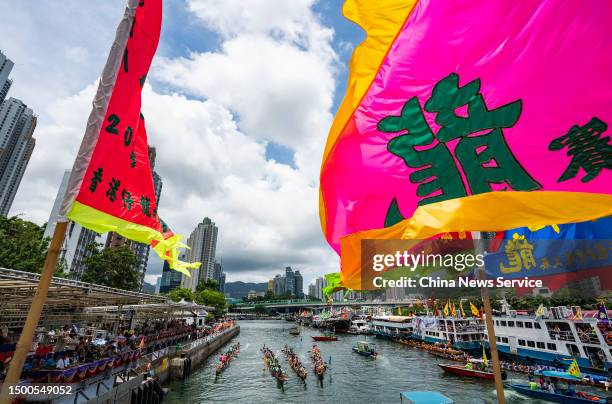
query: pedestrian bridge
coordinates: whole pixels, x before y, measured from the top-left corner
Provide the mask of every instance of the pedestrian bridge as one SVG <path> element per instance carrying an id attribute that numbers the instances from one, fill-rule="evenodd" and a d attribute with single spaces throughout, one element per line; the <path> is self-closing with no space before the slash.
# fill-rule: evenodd
<path id="1" fill-rule="evenodd" d="M 253 310 L 256 306 L 260 307 L 262 306 L 268 309 L 293 309 L 308 308 L 312 309 L 334 307 L 341 307 L 382 306 L 397 307 L 416 303 L 418 299 L 390 300 L 387 301 L 373 300 L 335 301 L 331 303 L 326 303 L 321 301 L 317 301 L 301 299 L 295 299 L 293 300 L 280 300 L 260 302 L 252 302 L 236 305 L 236 310 Z"/>

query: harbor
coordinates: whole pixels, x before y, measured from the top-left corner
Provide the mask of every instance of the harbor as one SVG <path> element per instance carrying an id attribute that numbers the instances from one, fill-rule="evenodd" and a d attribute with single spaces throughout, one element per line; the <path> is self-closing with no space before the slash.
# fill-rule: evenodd
<path id="1" fill-rule="evenodd" d="M 428 390 L 436 390 L 459 403 L 496 403 L 495 390 L 492 381 L 470 378 L 446 373 L 437 365 L 448 361 L 431 356 L 426 350 L 406 346 L 387 339 L 347 334 L 338 335 L 338 342 L 313 342 L 312 337 L 320 334 L 318 329 L 301 326 L 300 336 L 290 336 L 291 323 L 275 321 L 240 321 L 241 333 L 230 344 L 241 343 L 241 354 L 219 377 L 215 377 L 214 365 L 218 358 L 211 357 L 185 381 L 168 384 L 170 390 L 163 403 L 176 404 L 190 402 L 280 402 L 293 403 L 354 402 L 391 403 L 400 401 L 400 392 L 417 389 L 423 386 Z M 288 378 L 282 389 L 275 379 L 271 377 L 262 360 L 261 350 L 263 343 L 274 352 L 287 373 Z M 282 352 L 285 343 L 293 349 L 307 369 L 309 374 L 305 381 L 292 372 Z M 321 388 L 310 365 L 310 356 L 314 344 L 320 348 L 322 358 L 329 364 Z M 377 359 L 363 357 L 352 351 L 352 347 L 364 338 L 376 344 L 379 354 Z M 537 402 L 515 392 L 507 387 L 506 391 L 507 403 Z M 529 383 L 526 375 L 508 371 L 508 381 L 525 384 Z"/>

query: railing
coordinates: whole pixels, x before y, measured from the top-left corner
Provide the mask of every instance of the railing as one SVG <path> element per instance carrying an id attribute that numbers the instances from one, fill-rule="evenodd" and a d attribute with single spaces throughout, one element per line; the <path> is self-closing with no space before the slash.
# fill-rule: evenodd
<path id="1" fill-rule="evenodd" d="M 202 338 L 198 339 L 194 341 L 184 345 L 181 349 L 184 350 L 190 350 L 199 346 L 203 344 L 207 343 L 216 338 L 226 334 L 233 330 L 238 326 L 235 325 L 231 327 L 224 330 L 219 333 L 211 334 Z"/>
<path id="2" fill-rule="evenodd" d="M 554 340 L 570 341 L 575 342 L 575 339 L 572 332 L 570 331 L 558 331 L 550 330 L 549 333 L 550 338 Z"/>

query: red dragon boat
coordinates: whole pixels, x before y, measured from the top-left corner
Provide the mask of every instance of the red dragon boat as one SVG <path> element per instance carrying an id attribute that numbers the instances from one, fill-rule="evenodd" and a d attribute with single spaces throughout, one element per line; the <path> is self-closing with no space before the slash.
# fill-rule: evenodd
<path id="1" fill-rule="evenodd" d="M 456 364 L 439 364 L 437 365 L 446 372 L 458 375 L 471 377 L 489 380 L 494 380 L 494 373 L 487 370 L 481 370 L 466 368 L 465 366 Z M 502 379 L 505 379 L 505 372 L 502 372 Z"/>

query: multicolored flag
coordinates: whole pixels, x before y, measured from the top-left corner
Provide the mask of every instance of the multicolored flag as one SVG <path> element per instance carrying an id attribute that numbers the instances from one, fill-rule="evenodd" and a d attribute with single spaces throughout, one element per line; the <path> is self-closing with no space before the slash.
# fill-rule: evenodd
<path id="1" fill-rule="evenodd" d="M 188 268 L 196 268 L 201 264 L 180 262 L 178 248 L 187 246 L 180 242 L 181 236 L 173 234 L 168 227 L 158 216 L 158 210 L 148 153 L 148 145 L 144 118 L 141 112 L 141 92 L 159 41 L 162 17 L 162 0 L 129 0 L 101 77 L 85 133 L 71 173 L 66 194 L 60 214 L 100 234 L 112 231 L 132 240 L 148 244 L 175 269 L 189 276 Z"/>
<path id="2" fill-rule="evenodd" d="M 341 254 L 341 286 L 358 289 L 360 285 L 360 242 L 364 239 L 427 239 L 446 232 L 498 231 L 526 226 L 535 227 L 589 220 L 612 215 L 612 150 L 608 126 L 612 121 L 612 87 L 610 59 L 600 56 L 612 54 L 612 42 L 602 39 L 612 37 L 612 2 L 590 7 L 578 2 L 568 4 L 552 0 L 529 2 L 446 0 L 435 1 L 413 0 L 346 0 L 343 10 L 346 17 L 366 29 L 367 39 L 353 51 L 346 95 L 333 122 L 323 157 L 320 180 L 320 218 L 323 231 L 330 245 Z"/>
<path id="3" fill-rule="evenodd" d="M 573 320 L 581 320 L 583 319 L 583 315 L 580 307 L 578 307 L 575 314 L 574 313 Z"/>
<path id="4" fill-rule="evenodd" d="M 443 311 L 444 317 L 448 317 L 450 312 L 449 311 L 449 303 L 448 300 L 443 309 Z"/>
<path id="5" fill-rule="evenodd" d="M 480 313 L 477 307 L 471 302 L 470 303 L 470 310 L 473 316 L 479 318 L 481 317 Z"/>
<path id="6" fill-rule="evenodd" d="M 488 360 L 486 354 L 486 352 L 484 344 L 482 345 L 483 353 L 482 351 L 483 355 L 483 362 L 485 366 L 488 366 Z"/>
<path id="7" fill-rule="evenodd" d="M 535 313 L 536 320 L 542 319 L 545 315 L 546 314 L 546 310 L 543 304 L 540 304 L 538 308 Z"/>
<path id="8" fill-rule="evenodd" d="M 573 359 L 572 363 L 569 366 L 567 370 L 567 372 L 568 374 L 577 378 L 582 378 L 582 375 L 576 360 L 577 359 Z"/>
<path id="9" fill-rule="evenodd" d="M 607 310 L 603 301 L 597 304 L 598 313 L 597 314 L 597 319 L 601 322 L 608 323 L 609 321 Z"/>
<path id="10" fill-rule="evenodd" d="M 457 317 L 457 314 L 454 302 L 451 302 L 451 316 L 453 317 Z"/>

